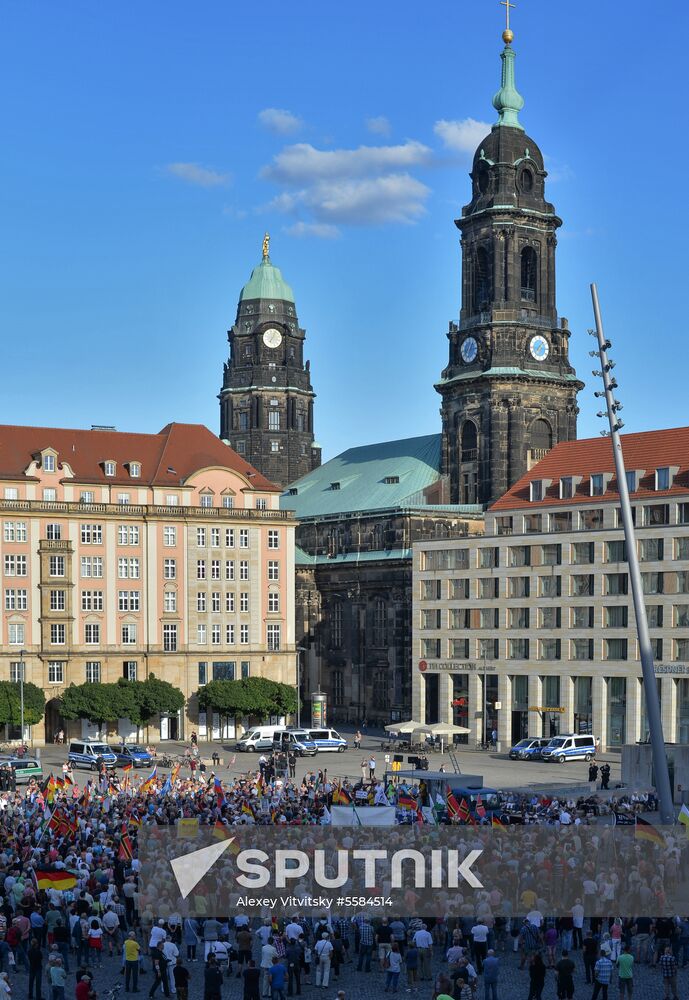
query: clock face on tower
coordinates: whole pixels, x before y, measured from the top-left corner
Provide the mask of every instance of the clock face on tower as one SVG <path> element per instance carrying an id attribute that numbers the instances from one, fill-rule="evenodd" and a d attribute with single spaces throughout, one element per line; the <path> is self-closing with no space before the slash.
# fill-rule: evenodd
<path id="1" fill-rule="evenodd" d="M 263 342 L 268 348 L 273 349 L 279 347 L 282 341 L 282 334 L 277 328 L 270 328 L 263 332 Z"/>
<path id="2" fill-rule="evenodd" d="M 463 342 L 460 350 L 463 361 L 468 364 L 474 361 L 477 356 L 478 350 L 478 345 L 476 339 L 472 337 L 467 337 Z"/>
<path id="3" fill-rule="evenodd" d="M 547 340 L 542 335 L 537 335 L 532 338 L 529 345 L 530 352 L 533 358 L 538 361 L 545 361 L 548 357 L 550 348 Z"/>

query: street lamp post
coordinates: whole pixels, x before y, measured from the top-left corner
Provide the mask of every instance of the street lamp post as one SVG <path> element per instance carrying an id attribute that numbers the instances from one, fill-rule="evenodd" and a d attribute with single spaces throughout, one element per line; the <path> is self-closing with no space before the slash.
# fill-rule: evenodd
<path id="1" fill-rule="evenodd" d="M 19 679 L 20 693 L 20 742 L 22 746 L 24 742 L 24 656 L 27 655 L 27 651 L 21 648 L 20 653 L 20 675 Z"/>
<path id="2" fill-rule="evenodd" d="M 301 694 L 301 654 L 307 651 L 305 647 L 297 646 L 296 649 L 296 683 L 297 705 L 297 729 L 301 728 L 300 722 Z"/>

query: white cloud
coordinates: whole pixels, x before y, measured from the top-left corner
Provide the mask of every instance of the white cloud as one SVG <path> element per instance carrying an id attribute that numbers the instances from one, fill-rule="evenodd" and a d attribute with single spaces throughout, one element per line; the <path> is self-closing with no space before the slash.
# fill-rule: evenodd
<path id="1" fill-rule="evenodd" d="M 339 229 L 335 226 L 324 223 L 308 223 L 303 221 L 299 221 L 284 229 L 285 233 L 300 238 L 314 237 L 324 239 L 335 239 L 339 237 L 340 233 Z"/>
<path id="2" fill-rule="evenodd" d="M 467 118 L 460 120 L 438 120 L 434 126 L 434 132 L 441 140 L 446 148 L 462 153 L 473 155 L 480 142 L 491 130 L 491 125 L 471 118 Z"/>
<path id="3" fill-rule="evenodd" d="M 392 130 L 390 121 L 384 116 L 370 117 L 366 121 L 366 126 L 369 132 L 386 137 L 390 135 Z"/>
<path id="4" fill-rule="evenodd" d="M 424 203 L 430 192 L 424 184 L 407 174 L 389 174 L 384 176 L 361 179 L 340 179 L 332 181 L 319 181 L 310 186 L 291 193 L 283 193 L 275 198 L 271 204 L 271 209 L 287 213 L 296 213 L 305 208 L 318 222 L 369 225 L 392 223 L 411 223 L 420 217 L 425 211 Z"/>
<path id="5" fill-rule="evenodd" d="M 329 179 L 355 178 L 377 173 L 405 169 L 431 162 L 432 152 L 428 147 L 410 139 L 403 144 L 394 146 L 361 146 L 356 149 L 343 149 L 328 151 L 320 150 L 307 143 L 301 143 L 285 147 L 273 160 L 272 164 L 262 169 L 261 177 L 289 186 Z"/>
<path id="6" fill-rule="evenodd" d="M 284 109 L 268 108 L 260 111 L 257 116 L 260 125 L 267 130 L 275 134 L 285 136 L 294 134 L 301 130 L 304 124 L 301 118 Z"/>
<path id="7" fill-rule="evenodd" d="M 229 174 L 221 173 L 215 170 L 203 167 L 197 163 L 189 162 L 179 162 L 166 165 L 165 169 L 167 173 L 187 183 L 203 187 L 214 187 L 227 185 L 231 179 Z"/>

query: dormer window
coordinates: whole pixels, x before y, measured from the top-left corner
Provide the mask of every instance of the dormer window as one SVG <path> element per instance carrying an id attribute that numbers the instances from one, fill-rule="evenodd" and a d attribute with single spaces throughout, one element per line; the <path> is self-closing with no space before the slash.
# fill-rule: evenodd
<path id="1" fill-rule="evenodd" d="M 574 490 L 573 479 L 570 475 L 570 477 L 562 477 L 560 480 L 560 499 L 568 499 L 573 497 Z"/>
<path id="2" fill-rule="evenodd" d="M 658 491 L 667 490 L 671 488 L 675 477 L 680 467 L 660 467 L 656 469 L 655 478 L 655 489 Z"/>
<path id="3" fill-rule="evenodd" d="M 56 462 L 55 455 L 47 453 L 43 455 L 42 460 L 42 465 L 43 471 L 51 473 L 55 472 Z"/>
<path id="4" fill-rule="evenodd" d="M 384 484 L 397 484 L 401 481 L 398 475 L 391 475 L 389 476 L 385 476 L 383 480 Z"/>
<path id="5" fill-rule="evenodd" d="M 591 479 L 590 496 L 603 496 L 605 489 L 605 480 L 603 474 L 592 474 Z"/>
<path id="6" fill-rule="evenodd" d="M 637 488 L 637 474 L 635 469 L 630 471 L 626 471 L 626 480 L 628 492 L 631 493 L 636 492 Z"/>
<path id="7" fill-rule="evenodd" d="M 288 495 L 290 496 L 294 496 L 298 495 L 298 488 L 294 487 L 291 487 L 288 491 Z"/>
<path id="8" fill-rule="evenodd" d="M 543 500 L 544 494 L 544 486 L 542 480 L 535 480 L 530 482 L 530 502 L 538 502 Z"/>
<path id="9" fill-rule="evenodd" d="M 138 462 L 130 462 L 129 465 L 129 473 L 132 478 L 140 478 L 141 474 L 141 464 Z"/>
<path id="10" fill-rule="evenodd" d="M 335 482 L 330 483 L 330 488 L 332 491 L 336 491 L 340 490 L 340 485 L 341 485 L 339 481 Z"/>
<path id="11" fill-rule="evenodd" d="M 104 470 L 104 474 L 109 477 L 112 477 L 116 475 L 116 463 L 110 460 L 106 460 L 103 464 Z"/>
<path id="12" fill-rule="evenodd" d="M 213 506 L 213 493 L 201 493 L 200 496 L 200 506 L 208 508 Z"/>

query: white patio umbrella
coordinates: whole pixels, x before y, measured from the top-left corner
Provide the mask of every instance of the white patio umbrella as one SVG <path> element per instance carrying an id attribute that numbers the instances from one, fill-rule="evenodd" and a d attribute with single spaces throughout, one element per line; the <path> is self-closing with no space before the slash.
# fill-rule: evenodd
<path id="1" fill-rule="evenodd" d="M 441 743 L 441 754 L 443 751 L 443 745 L 444 739 L 457 735 L 465 735 L 470 733 L 470 729 L 449 723 L 437 723 L 423 726 L 423 730 L 427 732 L 434 737 L 440 737 Z"/>
<path id="2" fill-rule="evenodd" d="M 386 732 L 393 733 L 412 734 L 410 733 L 427 728 L 422 723 L 411 720 L 412 721 L 391 724 L 384 727 Z"/>

